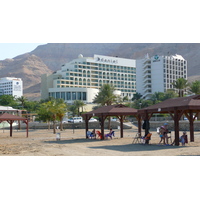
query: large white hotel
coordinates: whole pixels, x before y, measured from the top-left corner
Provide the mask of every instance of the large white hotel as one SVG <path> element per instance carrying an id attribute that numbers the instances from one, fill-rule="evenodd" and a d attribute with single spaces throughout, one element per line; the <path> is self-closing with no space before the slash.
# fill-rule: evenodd
<path id="1" fill-rule="evenodd" d="M 22 82 L 21 78 L 9 77 L 2 77 L 4 78 L 0 78 L 0 95 L 12 95 L 14 97 L 19 98 L 17 97 L 22 97 L 23 95 L 23 80 Z"/>
<path id="2" fill-rule="evenodd" d="M 188 79 L 187 78 L 187 62 L 181 55 L 169 56 L 159 56 L 157 55 L 149 58 L 148 54 L 144 59 L 137 60 L 98 55 L 94 55 L 94 57 L 84 57 L 80 54 L 77 59 L 75 59 L 70 62 L 63 65 L 60 70 L 57 71 L 52 74 L 44 74 L 41 78 L 41 98 L 46 99 L 50 97 L 59 98 L 63 98 L 68 103 L 73 103 L 74 100 L 81 100 L 87 103 L 92 103 L 95 96 L 98 93 L 99 89 L 103 84 L 108 83 L 114 85 L 117 94 L 121 95 L 122 98 L 126 96 L 131 99 L 136 92 L 143 94 L 143 98 L 149 98 L 154 92 L 164 92 L 168 89 L 172 89 L 173 87 L 171 83 L 181 77 Z"/>
<path id="3" fill-rule="evenodd" d="M 63 65 L 61 69 L 56 72 L 52 74 L 48 74 L 42 75 L 41 85 L 41 98 L 46 99 L 49 97 L 59 98 L 63 98 L 66 102 L 71 103 L 75 100 L 81 100 L 87 103 L 92 103 L 95 96 L 98 92 L 101 86 L 106 83 L 112 84 L 116 88 L 116 92 L 123 97 L 128 96 L 129 99 L 131 99 L 136 91 L 136 60 L 114 57 L 98 55 L 94 55 L 94 57 L 84 57 L 80 54 L 77 59 Z"/>
<path id="4" fill-rule="evenodd" d="M 187 79 L 187 61 L 180 55 L 161 56 L 157 55 L 150 57 L 149 58 L 148 53 L 145 58 L 140 60 L 137 60 L 136 77 L 137 88 L 136 91 L 144 96 L 142 97 L 147 99 L 151 97 L 151 95 L 155 93 L 156 92 L 165 92 L 169 89 L 174 89 L 172 83 L 178 79 L 183 78 Z"/>

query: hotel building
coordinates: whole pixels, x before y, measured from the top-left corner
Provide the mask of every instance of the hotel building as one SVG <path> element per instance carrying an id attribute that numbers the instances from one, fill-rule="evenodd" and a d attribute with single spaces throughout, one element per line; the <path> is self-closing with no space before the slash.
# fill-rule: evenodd
<path id="1" fill-rule="evenodd" d="M 0 95 L 11 95 L 18 98 L 19 97 L 23 96 L 23 80 L 22 82 L 21 78 L 8 77 L 3 77 L 5 78 L 0 78 Z"/>
<path id="2" fill-rule="evenodd" d="M 95 96 L 98 92 L 100 87 L 104 84 L 108 83 L 113 85 L 116 89 L 116 94 L 119 94 L 122 98 L 126 96 L 131 99 L 136 91 L 136 60 L 114 57 L 98 55 L 94 55 L 94 57 L 84 57 L 80 54 L 77 59 L 63 65 L 61 69 L 57 71 L 52 74 L 45 74 L 41 76 L 41 98 L 46 99 L 50 97 L 58 98 L 62 98 L 68 103 L 73 103 L 74 100 L 81 100 L 87 103 L 92 103 Z"/>
<path id="3" fill-rule="evenodd" d="M 150 58 L 147 53 L 146 58 L 139 60 L 136 61 L 137 65 L 136 72 L 136 81 L 137 85 L 136 87 L 137 92 L 143 95 L 144 96 L 142 97 L 147 99 L 151 97 L 151 95 L 155 93 L 156 92 L 165 92 L 169 89 L 174 89 L 172 83 L 178 79 L 183 78 L 187 79 L 187 62 L 181 55 L 161 56 L 156 55 Z"/>

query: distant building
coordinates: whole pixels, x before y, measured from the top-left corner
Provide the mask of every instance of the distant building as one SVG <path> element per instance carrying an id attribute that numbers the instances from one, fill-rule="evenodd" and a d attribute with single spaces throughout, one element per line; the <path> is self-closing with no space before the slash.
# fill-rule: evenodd
<path id="1" fill-rule="evenodd" d="M 153 94 L 156 92 L 165 92 L 169 89 L 173 89 L 173 87 L 172 83 L 178 79 L 183 78 L 187 79 L 187 62 L 181 55 L 177 55 L 163 56 L 156 55 L 150 58 L 147 53 L 145 58 L 136 61 L 137 65 L 136 72 L 136 87 L 137 92 L 143 95 L 143 98 L 147 98 L 147 99 Z"/>
<path id="2" fill-rule="evenodd" d="M 0 78 L 0 95 L 11 95 L 15 97 L 19 97 L 23 96 L 23 83 L 21 79 L 22 78 L 7 77 L 3 77 L 5 78 Z"/>
<path id="3" fill-rule="evenodd" d="M 116 89 L 116 94 L 118 94 L 122 97 L 128 96 L 129 99 L 131 99 L 136 91 L 136 60 L 114 57 L 98 55 L 94 55 L 94 57 L 84 57 L 80 54 L 78 58 L 73 60 L 70 62 L 63 65 L 61 69 L 57 71 L 52 74 L 46 74 L 42 75 L 41 80 L 41 99 L 47 99 L 48 97 L 61 98 L 67 102 L 72 104 L 74 100 L 81 100 L 87 103 L 92 103 L 95 96 L 98 92 L 100 87 L 104 84 L 108 83 L 113 85 Z"/>

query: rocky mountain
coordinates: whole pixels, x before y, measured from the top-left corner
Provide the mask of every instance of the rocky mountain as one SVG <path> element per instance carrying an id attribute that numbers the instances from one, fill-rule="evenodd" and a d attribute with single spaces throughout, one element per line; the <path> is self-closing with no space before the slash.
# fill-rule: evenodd
<path id="1" fill-rule="evenodd" d="M 200 43 L 51 43 L 49 44 L 39 46 L 33 51 L 31 53 L 41 58 L 46 65 L 52 70 L 56 70 L 60 69 L 61 65 L 76 58 L 79 54 L 83 54 L 86 57 L 91 56 L 91 57 L 95 54 L 115 56 L 126 58 L 136 59 L 143 58 L 147 53 L 151 56 L 156 55 L 181 54 L 188 62 L 188 76 L 200 75 Z"/>
<path id="2" fill-rule="evenodd" d="M 198 43 L 131 43 L 50 43 L 45 45 L 41 45 L 31 52 L 18 56 L 12 59 L 7 59 L 0 62 L 0 77 L 10 76 L 15 77 L 22 78 L 24 83 L 24 95 L 28 97 L 33 100 L 39 99 L 40 95 L 40 90 L 41 74 L 47 73 L 51 73 L 61 68 L 61 65 L 74 59 L 78 57 L 79 54 L 82 54 L 86 57 L 91 57 L 95 54 L 105 55 L 112 56 L 116 56 L 126 58 L 136 59 L 143 58 L 147 53 L 151 56 L 158 54 L 158 55 L 179 54 L 183 56 L 188 62 L 188 72 L 189 80 L 200 80 L 200 44 Z"/>
<path id="3" fill-rule="evenodd" d="M 86 57 L 91 57 L 95 54 L 105 55 L 109 55 L 113 52 L 120 47 L 121 44 L 115 43 L 50 43 L 48 44 L 39 46 L 33 51 L 31 53 L 41 58 L 46 65 L 53 71 L 61 69 L 61 65 L 74 59 L 78 57 L 79 54 L 83 54 Z"/>
<path id="4" fill-rule="evenodd" d="M 30 97 L 32 99 L 36 98 L 37 100 L 40 95 L 40 90 L 41 74 L 48 73 L 52 73 L 52 72 L 44 63 L 40 58 L 32 54 L 26 54 L 16 57 L 13 59 L 5 59 L 7 60 L 0 61 L 0 77 L 13 77 L 22 78 L 23 82 L 24 94 L 26 97 Z"/>

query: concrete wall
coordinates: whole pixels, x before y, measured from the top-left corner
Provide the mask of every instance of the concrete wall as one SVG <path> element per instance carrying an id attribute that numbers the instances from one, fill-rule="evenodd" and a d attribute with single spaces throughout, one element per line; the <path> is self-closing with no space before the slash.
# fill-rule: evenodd
<path id="1" fill-rule="evenodd" d="M 63 124 L 63 128 L 66 129 L 85 129 L 85 123 L 65 123 L 67 124 Z M 48 129 L 48 124 L 44 123 L 29 123 L 29 129 Z M 99 122 L 92 122 L 90 123 L 89 124 L 89 129 L 101 129 Z M 119 122 L 111 122 L 111 127 L 114 129 L 118 129 L 119 125 L 120 126 Z M 131 129 L 131 126 L 125 125 L 124 123 L 124 129 Z M 26 129 L 26 125 L 25 124 L 21 124 L 21 129 Z M 108 122 L 106 122 L 104 123 L 105 129 L 108 127 Z M 14 126 L 16 127 L 13 127 L 13 129 L 18 129 L 18 126 Z M 53 125 L 51 125 L 50 127 L 52 130 L 53 126 Z M 59 124 L 56 125 L 59 126 Z M 9 129 L 9 128 L 10 127 L 6 128 Z"/>
<path id="2" fill-rule="evenodd" d="M 174 131 L 174 121 L 154 121 L 150 121 L 150 130 L 152 131 L 156 131 L 156 128 L 161 126 L 166 122 L 168 123 L 168 129 L 172 131 Z M 179 130 L 182 131 L 189 131 L 189 121 L 185 120 L 186 121 L 180 121 L 179 124 Z M 194 121 L 194 131 L 200 131 L 200 121 Z M 132 123 L 137 126 L 137 122 L 135 121 Z"/>

